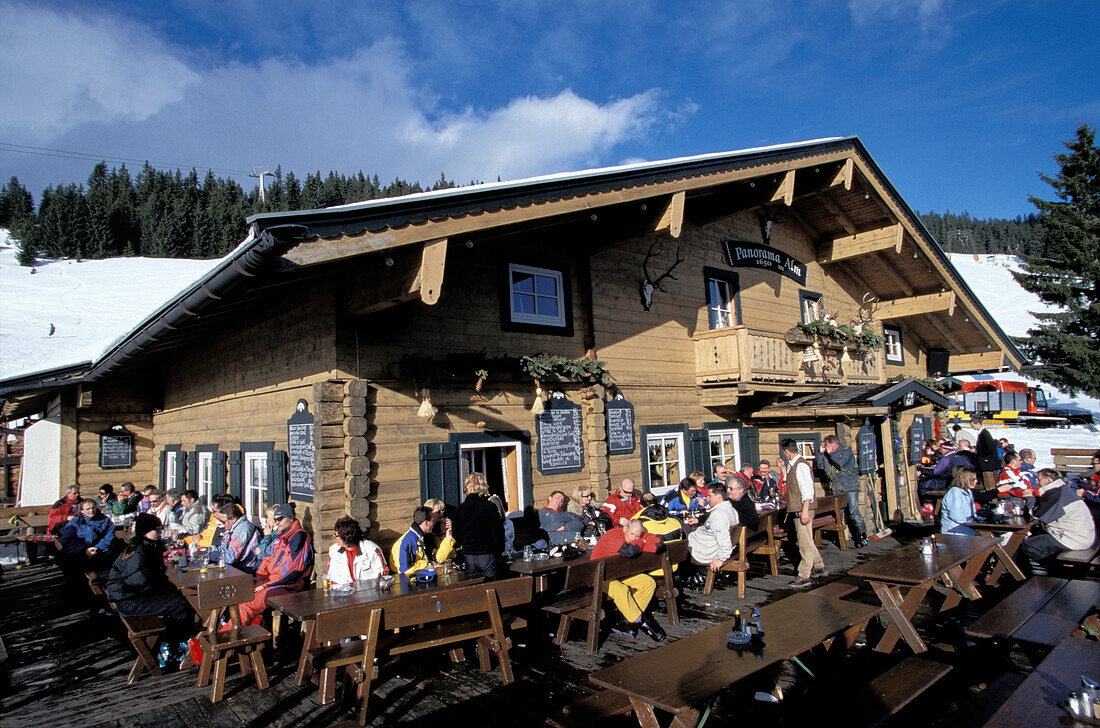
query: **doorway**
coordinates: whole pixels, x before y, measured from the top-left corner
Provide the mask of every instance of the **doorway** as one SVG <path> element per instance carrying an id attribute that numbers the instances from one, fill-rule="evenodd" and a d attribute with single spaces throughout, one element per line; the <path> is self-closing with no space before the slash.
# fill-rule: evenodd
<path id="1" fill-rule="evenodd" d="M 524 502 L 519 461 L 519 442 L 508 441 L 496 443 L 461 444 L 460 451 L 461 480 L 463 485 L 467 476 L 474 472 L 482 473 L 486 478 L 490 494 L 496 494 L 504 504 L 506 512 L 521 510 L 528 504 Z M 462 497 L 465 493 L 463 488 Z"/>

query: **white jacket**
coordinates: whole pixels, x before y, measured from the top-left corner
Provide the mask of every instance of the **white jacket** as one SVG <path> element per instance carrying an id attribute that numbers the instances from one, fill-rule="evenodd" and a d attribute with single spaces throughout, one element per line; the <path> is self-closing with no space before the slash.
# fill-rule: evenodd
<path id="1" fill-rule="evenodd" d="M 738 514 L 728 500 L 718 504 L 710 511 L 704 524 L 688 534 L 689 548 L 692 559 L 701 564 L 706 564 L 716 559 L 729 560 L 734 546 L 731 539 L 730 529 L 739 523 Z"/>
<path id="2" fill-rule="evenodd" d="M 353 567 L 354 573 L 349 569 L 348 560 L 344 548 L 337 544 L 331 546 L 328 553 L 329 558 L 327 575 L 334 584 L 349 584 L 354 581 L 375 578 L 380 575 L 389 573 L 389 568 L 380 547 L 371 541 L 364 539 L 358 545 L 358 553 L 354 560 Z"/>

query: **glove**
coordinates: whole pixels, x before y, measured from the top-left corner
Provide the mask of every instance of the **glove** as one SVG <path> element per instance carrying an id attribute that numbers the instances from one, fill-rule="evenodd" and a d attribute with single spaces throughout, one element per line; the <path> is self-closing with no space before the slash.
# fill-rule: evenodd
<path id="1" fill-rule="evenodd" d="M 642 553 L 642 549 L 640 545 L 633 543 L 624 543 L 619 550 L 620 554 L 629 558 L 636 558 Z"/>

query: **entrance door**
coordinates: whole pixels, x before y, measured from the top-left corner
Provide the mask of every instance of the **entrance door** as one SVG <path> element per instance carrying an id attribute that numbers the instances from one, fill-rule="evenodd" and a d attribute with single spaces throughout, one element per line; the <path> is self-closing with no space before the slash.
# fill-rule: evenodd
<path id="1" fill-rule="evenodd" d="M 475 472 L 482 473 L 486 478 L 490 493 L 500 497 L 505 506 L 506 512 L 521 510 L 528 504 L 523 502 L 521 476 L 518 460 L 519 442 L 510 441 L 502 443 L 460 445 L 461 478 L 463 483 L 469 474 Z"/>

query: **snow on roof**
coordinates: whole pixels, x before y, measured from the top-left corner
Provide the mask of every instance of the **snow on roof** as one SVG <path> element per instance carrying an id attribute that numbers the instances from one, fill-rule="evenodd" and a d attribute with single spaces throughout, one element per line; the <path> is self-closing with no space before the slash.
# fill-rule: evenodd
<path id="1" fill-rule="evenodd" d="M 7 230 L 0 229 L 0 380 L 95 361 L 114 342 L 128 333 L 146 317 L 217 265 L 217 260 L 158 259 L 132 257 L 82 261 L 60 260 L 42 260 L 33 268 L 19 266 L 16 247 Z"/>

